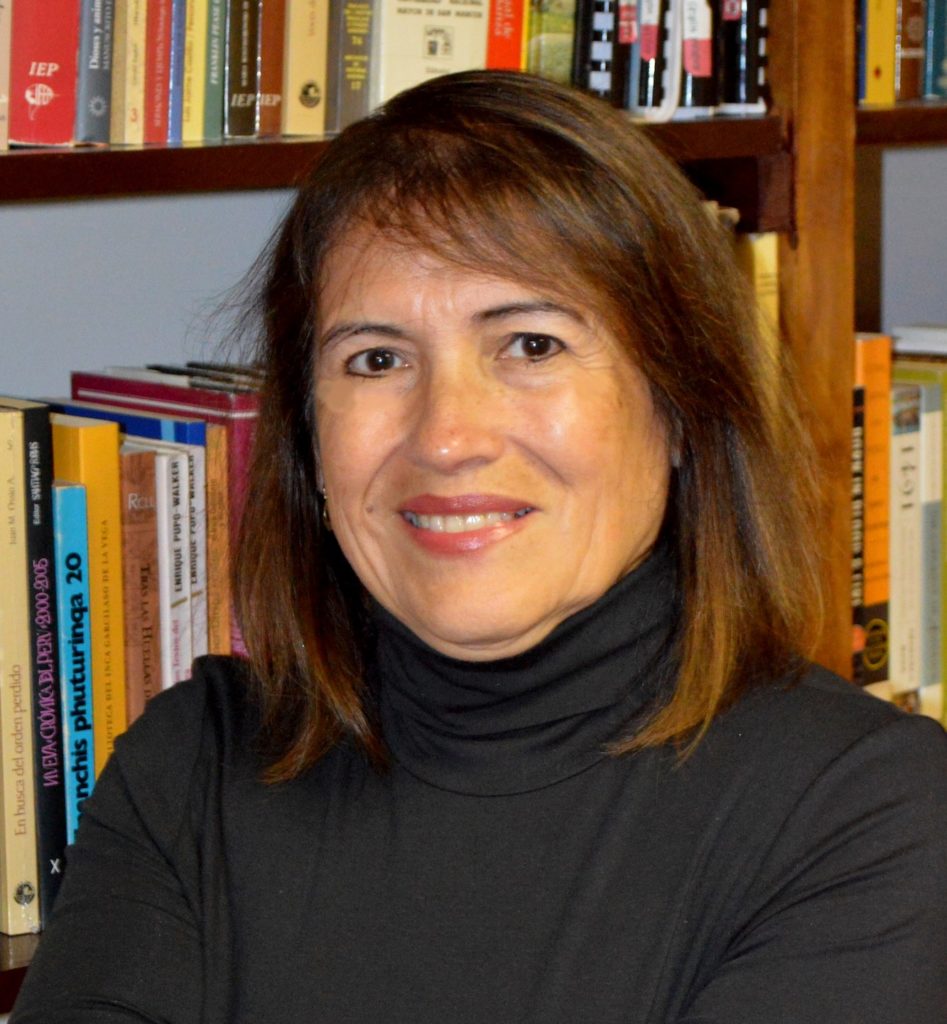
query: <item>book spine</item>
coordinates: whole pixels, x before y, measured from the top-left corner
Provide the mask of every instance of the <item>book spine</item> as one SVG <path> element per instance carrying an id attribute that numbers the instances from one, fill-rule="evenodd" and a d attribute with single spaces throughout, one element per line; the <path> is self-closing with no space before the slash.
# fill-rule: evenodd
<path id="1" fill-rule="evenodd" d="M 109 143 L 115 145 L 123 144 L 125 140 L 125 127 L 127 80 L 128 45 L 129 33 L 128 28 L 129 0 L 115 0 L 113 20 L 113 42 L 111 64 L 111 85 L 109 119 Z"/>
<path id="2" fill-rule="evenodd" d="M 713 112 L 719 101 L 716 42 L 719 38 L 717 27 L 717 7 L 709 0 L 681 0 L 683 17 L 682 30 L 682 82 L 680 103 L 677 116 L 705 116 Z"/>
<path id="3" fill-rule="evenodd" d="M 897 9 L 895 52 L 895 101 L 918 99 L 923 95 L 925 27 L 925 0 L 898 0 Z"/>
<path id="4" fill-rule="evenodd" d="M 531 0 L 527 71 L 564 85 L 570 85 L 572 74 L 576 11 L 576 0 Z"/>
<path id="5" fill-rule="evenodd" d="M 75 141 L 83 143 L 105 144 L 109 142 L 111 90 L 112 39 L 114 20 L 114 0 L 83 0 L 80 17 L 80 28 L 74 136 Z"/>
<path id="6" fill-rule="evenodd" d="M 67 841 L 74 842 L 83 803 L 94 787 L 94 737 L 92 719 L 92 665 L 90 603 L 88 583 L 88 527 L 85 488 L 81 485 L 56 482 L 53 486 L 54 553 L 59 625 L 60 669 L 60 689 L 64 745 Z"/>
<path id="7" fill-rule="evenodd" d="M 226 0 L 208 0 L 208 19 L 204 116 L 204 139 L 212 141 L 221 139 L 223 134 L 224 89 Z"/>
<path id="8" fill-rule="evenodd" d="M 2 796 L 2 829 L 0 833 L 0 931 L 13 935 L 38 931 L 40 923 L 34 776 L 29 618 L 28 563 L 23 423 L 19 412 L 0 409 L 0 484 L 2 488 L 3 528 L 0 532 L 0 578 L 5 582 L 0 595 L 0 792 Z"/>
<path id="9" fill-rule="evenodd" d="M 630 109 L 637 101 L 637 93 L 640 76 L 640 37 L 638 21 L 638 0 L 618 0 L 617 33 L 612 78 L 611 104 L 620 109 Z"/>
<path id="10" fill-rule="evenodd" d="M 376 9 L 371 0 L 339 0 L 329 6 L 330 29 L 328 63 L 329 88 L 327 96 L 326 132 L 336 133 L 368 114 L 372 108 L 375 73 L 372 57 L 377 29 Z"/>
<path id="11" fill-rule="evenodd" d="M 765 111 L 767 55 L 766 51 L 768 0 L 723 0 L 719 20 L 719 96 L 721 113 L 760 113 Z"/>
<path id="12" fill-rule="evenodd" d="M 59 696 L 59 658 L 52 508 L 52 443 L 48 406 L 42 405 L 22 411 L 25 448 L 26 527 L 31 628 L 34 765 L 41 923 L 45 921 L 53 904 L 61 882 L 66 842 L 65 793 L 63 770 L 63 743 Z"/>
<path id="13" fill-rule="evenodd" d="M 891 105 L 895 100 L 895 60 L 897 0 L 867 0 L 865 29 L 866 71 L 865 100 L 868 104 Z"/>
<path id="14" fill-rule="evenodd" d="M 125 607 L 125 647 L 127 716 L 129 725 L 142 713 L 146 704 L 161 688 L 160 643 L 160 617 L 158 587 L 158 555 L 155 471 L 155 452 L 139 451 L 123 446 L 121 453 L 122 537 Z"/>
<path id="15" fill-rule="evenodd" d="M 187 497 L 190 582 L 190 633 L 191 639 L 190 660 L 208 654 L 207 565 L 206 469 L 206 450 L 203 446 L 187 445 L 186 452 L 188 472 L 188 490 Z"/>
<path id="16" fill-rule="evenodd" d="M 145 75 L 143 143 L 166 143 L 168 138 L 169 118 L 171 38 L 172 32 L 172 0 L 148 0 L 147 9 L 146 38 L 144 66 Z"/>
<path id="17" fill-rule="evenodd" d="M 100 773 L 113 749 L 115 738 L 126 726 L 124 659 L 121 648 L 124 638 L 123 576 L 121 554 L 121 507 L 118 428 L 115 423 L 88 421 L 82 425 L 76 419 L 53 414 L 54 471 L 57 479 L 86 484 L 89 531 L 89 583 L 93 648 L 93 687 L 96 777 Z"/>
<path id="18" fill-rule="evenodd" d="M 286 11 L 284 71 L 282 110 L 282 132 L 288 135 L 322 135 L 326 129 L 327 63 L 329 24 L 329 0 L 287 0 Z"/>
<path id="19" fill-rule="evenodd" d="M 172 0 L 169 60 L 168 93 L 168 124 L 166 141 L 170 143 L 181 143 L 183 135 L 183 97 L 185 48 L 188 0 Z"/>
<path id="20" fill-rule="evenodd" d="M 594 95 L 611 100 L 613 92 L 613 68 L 618 30 L 618 0 L 578 0 L 575 26 L 573 72 L 573 84 Z"/>
<path id="21" fill-rule="evenodd" d="M 281 131 L 284 98 L 283 93 L 287 0 L 260 0 L 259 50 L 258 71 L 259 77 L 257 103 L 258 107 L 257 134 L 262 137 L 279 135 Z"/>
<path id="22" fill-rule="evenodd" d="M 224 131 L 225 137 L 253 137 L 257 132 L 258 48 L 259 16 L 260 0 L 230 0 L 227 24 Z"/>
<path id="23" fill-rule="evenodd" d="M 941 608 L 941 591 L 943 564 L 941 541 L 943 477 L 942 469 L 943 453 L 943 399 L 940 383 L 930 383 L 922 386 L 922 401 L 921 424 L 922 436 L 921 495 L 922 540 L 921 687 L 941 687 L 943 682 L 941 647 L 942 635 Z"/>
<path id="24" fill-rule="evenodd" d="M 11 66 L 12 0 L 0 0 L 0 151 L 7 150 L 9 143 L 9 109 Z"/>
<path id="25" fill-rule="evenodd" d="M 64 145 L 72 143 L 76 106 L 77 62 L 79 35 L 79 0 L 48 0 L 44 4 L 20 2 L 12 10 L 9 118 L 9 142 L 36 145 Z"/>
<path id="26" fill-rule="evenodd" d="M 925 23 L 925 48 L 923 83 L 923 94 L 925 98 L 940 99 L 947 96 L 947 0 L 927 0 Z"/>
<path id="27" fill-rule="evenodd" d="M 638 87 L 633 108 L 660 108 L 664 102 L 667 89 L 667 49 L 669 41 L 667 25 L 669 9 L 667 0 L 640 0 L 638 7 L 640 42 L 640 63 Z"/>
<path id="28" fill-rule="evenodd" d="M 182 141 L 187 142 L 200 142 L 204 137 L 206 91 L 205 86 L 207 74 L 206 64 L 208 52 L 207 37 L 209 29 L 209 0 L 187 0 L 182 89 Z"/>
<path id="29" fill-rule="evenodd" d="M 490 0 L 489 9 L 489 20 L 485 66 L 491 69 L 520 71 L 524 70 L 525 36 L 527 35 L 529 6 L 525 0 Z"/>
<path id="30" fill-rule="evenodd" d="M 169 526 L 170 555 L 169 567 L 170 571 L 171 661 L 174 683 L 185 680 L 190 676 L 191 664 L 191 615 L 190 602 L 191 568 L 189 514 L 188 496 L 190 487 L 187 454 L 169 453 L 169 473 L 170 487 L 167 511 Z"/>
<path id="31" fill-rule="evenodd" d="M 864 616 L 864 481 L 865 457 L 864 434 L 865 388 L 857 385 L 853 389 L 853 410 L 851 458 L 852 475 L 851 530 L 852 537 L 851 596 L 853 631 L 853 682 L 861 684 L 860 667 L 864 649 L 864 632 L 861 626 Z"/>
<path id="32" fill-rule="evenodd" d="M 147 31 L 149 0 L 127 0 L 128 6 L 126 20 L 125 49 L 125 103 L 122 142 L 139 145 L 144 142 L 145 111 Z"/>
<path id="33" fill-rule="evenodd" d="M 890 507 L 891 411 L 891 339 L 883 335 L 858 335 L 855 346 L 855 384 L 864 389 L 864 512 L 863 516 L 864 582 L 864 599 L 861 614 L 855 625 L 860 655 L 855 658 L 852 672 L 857 683 L 884 692 L 888 685 L 890 644 L 889 625 L 890 574 Z"/>
<path id="34" fill-rule="evenodd" d="M 231 629 L 230 542 L 227 451 L 226 431 L 220 425 L 208 424 L 206 442 L 207 504 L 208 648 L 210 653 L 226 655 L 231 654 Z"/>
<path id="35" fill-rule="evenodd" d="M 920 490 L 921 450 L 921 388 L 916 385 L 895 385 L 892 389 L 891 524 L 891 568 L 890 627 L 891 643 L 890 684 L 894 695 L 917 691 L 921 683 L 921 607 L 923 558 Z"/>

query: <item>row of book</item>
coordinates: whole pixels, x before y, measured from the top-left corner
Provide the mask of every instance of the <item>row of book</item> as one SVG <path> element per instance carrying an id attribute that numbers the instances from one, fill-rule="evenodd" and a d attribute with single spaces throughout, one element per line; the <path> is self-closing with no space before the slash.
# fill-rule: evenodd
<path id="1" fill-rule="evenodd" d="M 857 97 L 862 103 L 886 105 L 913 100 L 944 100 L 947 96 L 947 0 L 859 0 L 857 8 Z"/>
<path id="2" fill-rule="evenodd" d="M 246 468 L 257 410 L 256 376 L 252 372 L 191 367 L 155 369 L 114 368 L 103 373 L 73 373 L 71 398 L 38 402 L 0 396 L 0 480 L 2 484 L 3 531 L 0 537 L 0 634 L 0 931 L 13 935 L 39 930 L 58 889 L 67 843 L 72 841 L 83 806 L 119 735 L 139 715 L 152 695 L 190 676 L 192 659 L 206 653 L 242 652 L 239 634 L 231 621 L 230 554 L 245 495 Z"/>
<path id="3" fill-rule="evenodd" d="M 320 136 L 337 132 L 404 88 L 444 73 L 484 67 L 528 71 L 593 92 L 645 119 L 765 112 L 767 0 L 214 0 L 6 0 L 0 7 L 0 145 L 132 144 L 198 142 L 280 135 Z"/>
<path id="4" fill-rule="evenodd" d="M 852 461 L 853 477 L 852 529 L 853 669 L 855 681 L 880 696 L 947 722 L 947 701 L 943 700 L 947 665 L 947 517 L 943 514 L 947 475 L 947 420 L 944 416 L 944 400 L 947 395 L 947 327 L 925 326 L 896 327 L 891 334 L 860 334 L 856 336 Z"/>

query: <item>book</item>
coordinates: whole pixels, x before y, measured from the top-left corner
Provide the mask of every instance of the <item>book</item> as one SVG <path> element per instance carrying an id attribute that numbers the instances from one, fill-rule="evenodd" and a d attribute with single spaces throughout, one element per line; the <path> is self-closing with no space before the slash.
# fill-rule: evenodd
<path id="1" fill-rule="evenodd" d="M 735 232 L 734 237 L 734 251 L 738 264 L 752 287 L 756 299 L 761 336 L 767 344 L 774 361 L 778 355 L 780 340 L 779 328 L 780 320 L 779 289 L 779 235 L 775 232 Z"/>
<path id="2" fill-rule="evenodd" d="M 947 97 L 947 0 L 927 0 L 925 16 L 925 36 L 922 92 L 925 99 L 942 99 Z"/>
<path id="3" fill-rule="evenodd" d="M 329 0 L 286 0 L 283 96 L 281 107 L 283 135 L 322 135 L 326 129 L 327 62 L 329 39 Z"/>
<path id="4" fill-rule="evenodd" d="M 889 639 L 890 556 L 891 363 L 891 339 L 888 335 L 860 333 L 855 338 L 855 386 L 864 390 L 864 470 L 862 532 L 863 564 L 863 602 L 854 609 L 853 677 L 855 682 L 884 696 L 888 690 Z"/>
<path id="5" fill-rule="evenodd" d="M 766 112 L 766 73 L 768 61 L 766 50 L 768 31 L 767 19 L 769 0 L 723 0 L 720 10 L 718 29 L 719 67 L 718 114 L 761 114 Z"/>
<path id="6" fill-rule="evenodd" d="M 7 149 L 9 144 L 9 116 L 11 41 L 12 0 L 0 0 L 0 151 Z"/>
<path id="7" fill-rule="evenodd" d="M 124 143 L 125 101 L 127 83 L 126 76 L 128 53 L 128 12 L 129 0 L 114 0 L 113 27 L 113 44 L 111 58 L 110 100 L 108 137 L 111 145 Z"/>
<path id="8" fill-rule="evenodd" d="M 62 877 L 66 836 L 63 742 L 59 688 L 58 620 L 54 558 L 54 532 L 51 494 L 53 459 L 49 407 L 44 404 L 0 396 L 0 408 L 17 412 L 21 418 L 23 442 L 23 461 L 31 656 L 31 679 L 34 767 L 40 920 L 42 927 L 55 900 Z"/>
<path id="9" fill-rule="evenodd" d="M 186 8 L 182 86 L 181 139 L 185 142 L 201 142 L 204 138 L 208 45 L 208 37 L 210 29 L 210 0 L 188 0 Z"/>
<path id="10" fill-rule="evenodd" d="M 572 75 L 576 8 L 576 0 L 531 0 L 528 28 L 527 71 L 565 85 L 570 84 Z"/>
<path id="11" fill-rule="evenodd" d="M 442 5 L 436 0 L 416 0 L 408 5 L 400 0 L 375 0 L 375 19 L 372 45 L 371 106 L 375 107 L 402 91 L 425 80 L 454 72 L 485 67 L 488 23 L 488 0 L 465 0 L 461 3 Z M 567 50 L 558 55 L 565 61 L 565 67 L 556 69 L 567 85 L 571 77 L 572 35 L 570 27 Z M 574 14 L 574 0 L 554 0 L 557 4 L 568 5 Z"/>
<path id="12" fill-rule="evenodd" d="M 226 0 L 208 0 L 208 22 L 205 83 L 204 88 L 204 140 L 213 141 L 221 139 L 223 134 L 224 88 Z"/>
<path id="13" fill-rule="evenodd" d="M 93 665 L 88 577 L 88 525 L 85 486 L 55 481 L 52 487 L 54 534 L 54 553 L 59 627 L 60 681 L 64 751 L 67 840 L 74 843 L 83 804 L 94 788 L 95 772 L 92 691 L 92 673 Z"/>
<path id="14" fill-rule="evenodd" d="M 80 143 L 108 144 L 109 140 L 112 68 L 114 0 L 82 0 L 80 15 L 79 47 L 77 75 L 74 140 Z"/>
<path id="15" fill-rule="evenodd" d="M 853 682 L 859 683 L 859 664 L 864 652 L 865 631 L 861 626 L 864 616 L 864 482 L 865 460 L 864 429 L 865 407 L 865 388 L 857 383 L 853 388 L 853 409 L 851 459 L 852 468 L 851 513 L 852 520 L 851 533 L 852 538 L 851 553 L 851 598 L 853 629 Z"/>
<path id="16" fill-rule="evenodd" d="M 895 59 L 897 0 L 866 0 L 864 37 L 865 41 L 865 102 L 869 104 L 892 105 L 895 101 L 896 92 L 895 81 Z"/>
<path id="17" fill-rule="evenodd" d="M 258 53 L 259 29 L 259 0 L 229 0 L 226 28 L 224 100 L 224 137 L 254 137 L 257 130 Z"/>
<path id="18" fill-rule="evenodd" d="M 182 142 L 183 118 L 184 59 L 185 54 L 187 11 L 188 3 L 194 0 L 172 0 L 171 9 L 168 87 L 168 117 L 166 142 L 177 143 Z"/>
<path id="19" fill-rule="evenodd" d="M 677 0 L 681 4 L 682 70 L 682 81 L 679 102 L 674 117 L 679 118 L 707 117 L 714 112 L 718 102 L 718 63 L 717 44 L 719 37 L 717 19 L 717 8 L 711 0 Z"/>
<path id="20" fill-rule="evenodd" d="M 5 583 L 0 589 L 0 812 L 3 816 L 0 831 L 0 931 L 12 935 L 38 931 L 40 925 L 39 888 L 36 833 L 32 715 L 29 595 L 23 421 L 18 411 L 0 408 L 0 507 L 3 511 L 0 539 L 0 577 Z"/>
<path id="21" fill-rule="evenodd" d="M 618 0 L 577 0 L 576 8 L 572 79 L 573 85 L 592 94 L 611 101 L 614 93 L 613 73 L 618 37 Z"/>
<path id="22" fill-rule="evenodd" d="M 116 736 L 126 728 L 125 678 L 124 659 L 121 648 L 125 636 L 121 539 L 121 507 L 118 426 L 114 423 L 53 413 L 51 417 L 53 432 L 54 470 L 56 479 L 85 484 L 89 527 L 88 583 L 90 596 L 92 644 L 92 666 L 96 777 L 100 773 L 113 749 Z"/>
<path id="23" fill-rule="evenodd" d="M 488 10 L 488 24 L 485 66 L 491 69 L 520 71 L 526 69 L 529 16 L 529 0 L 490 0 Z"/>
<path id="24" fill-rule="evenodd" d="M 923 355 L 930 354 L 947 355 L 947 324 L 923 323 L 897 326 L 892 328 L 894 343 L 898 355 L 918 354 Z"/>
<path id="25" fill-rule="evenodd" d="M 144 74 L 144 109 L 143 142 L 149 144 L 166 143 L 168 139 L 170 108 L 170 92 L 172 29 L 172 0 L 148 0 L 145 31 Z"/>
<path id="26" fill-rule="evenodd" d="M 280 134 L 282 121 L 287 13 L 287 0 L 259 0 L 258 78 L 256 122 L 256 133 L 263 138 Z"/>
<path id="27" fill-rule="evenodd" d="M 48 0 L 43 3 L 20 2 L 13 6 L 11 28 L 9 127 L 9 142 L 28 145 L 70 145 L 74 138 L 79 37 L 79 0 Z"/>
<path id="28" fill-rule="evenodd" d="M 114 144 L 142 144 L 144 140 L 145 76 L 145 63 L 147 16 L 147 0 L 116 0 L 112 76 L 112 97 L 110 123 L 110 141 Z"/>
<path id="29" fill-rule="evenodd" d="M 627 107 L 634 117 L 651 122 L 664 122 L 670 120 L 679 107 L 682 79 L 682 22 L 680 5 L 672 0 L 640 0 L 638 7 L 638 23 L 639 41 L 637 89 L 632 88 L 632 100 Z"/>
<path id="30" fill-rule="evenodd" d="M 921 424 L 922 386 L 914 384 L 898 384 L 891 388 L 892 430 L 890 496 L 890 596 L 889 601 L 890 647 L 889 681 L 892 695 L 917 691 L 921 684 L 921 607 L 923 559 L 920 479 L 922 459 L 921 446 L 922 437 Z"/>
<path id="31" fill-rule="evenodd" d="M 371 109 L 372 54 L 376 29 L 375 9 L 371 0 L 339 0 L 329 5 L 329 38 L 327 62 L 326 133 L 336 134 L 350 124 L 367 115 Z"/>
<path id="32" fill-rule="evenodd" d="M 159 569 L 155 452 L 140 451 L 124 442 L 120 449 L 122 516 L 122 541 L 125 611 L 126 714 L 129 725 L 143 712 L 146 704 L 161 688 L 160 612 L 158 575 Z"/>
<path id="33" fill-rule="evenodd" d="M 918 99 L 922 97 L 924 88 L 925 34 L 925 7 L 928 0 L 898 0 L 896 10 L 895 53 L 895 101 Z"/>

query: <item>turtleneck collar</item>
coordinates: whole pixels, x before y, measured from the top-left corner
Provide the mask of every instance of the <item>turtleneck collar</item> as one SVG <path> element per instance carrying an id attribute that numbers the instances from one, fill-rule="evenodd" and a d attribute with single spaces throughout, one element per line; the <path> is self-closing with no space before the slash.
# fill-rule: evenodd
<path id="1" fill-rule="evenodd" d="M 384 737 L 395 761 L 412 774 L 439 788 L 472 795 L 508 795 L 546 787 L 581 772 L 606 756 L 605 745 L 616 738 L 657 692 L 666 664 L 675 615 L 675 575 L 668 545 L 660 545 L 646 560 L 589 607 L 565 620 L 543 642 L 518 656 L 489 662 L 468 662 L 445 656 L 429 647 L 389 613 L 376 606 L 378 638 L 374 684 Z"/>

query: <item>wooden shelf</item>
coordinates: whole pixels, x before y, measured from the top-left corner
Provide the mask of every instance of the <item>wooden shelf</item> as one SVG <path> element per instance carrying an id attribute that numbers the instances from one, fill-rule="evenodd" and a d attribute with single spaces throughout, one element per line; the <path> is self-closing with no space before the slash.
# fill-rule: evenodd
<path id="1" fill-rule="evenodd" d="M 46 200 L 279 188 L 292 187 L 311 162 L 316 159 L 327 142 L 320 139 L 277 139 L 228 142 L 209 146 L 197 145 L 106 148 L 16 149 L 0 155 L 0 201 Z M 777 154 L 783 145 L 782 123 L 776 116 L 752 118 L 733 118 L 650 126 L 646 129 L 673 158 L 684 163 L 721 159 L 753 159 Z"/>
<path id="2" fill-rule="evenodd" d="M 927 102 L 918 101 L 890 107 L 859 107 L 856 117 L 856 137 L 858 145 L 910 145 L 935 144 L 947 142 L 947 103 Z"/>

